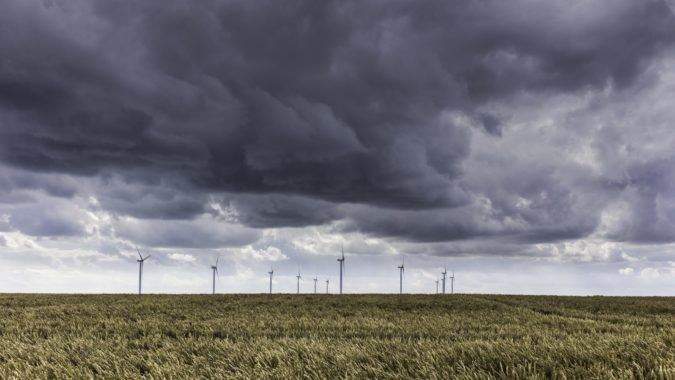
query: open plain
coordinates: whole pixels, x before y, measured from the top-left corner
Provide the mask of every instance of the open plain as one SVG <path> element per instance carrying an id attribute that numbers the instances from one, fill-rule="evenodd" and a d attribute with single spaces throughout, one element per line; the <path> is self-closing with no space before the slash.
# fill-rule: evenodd
<path id="1" fill-rule="evenodd" d="M 487 379 L 492 378 L 675 379 L 675 298 L 507 296 L 479 295 L 281 295 L 0 295 L 0 379 L 83 378 L 298 378 Z"/>

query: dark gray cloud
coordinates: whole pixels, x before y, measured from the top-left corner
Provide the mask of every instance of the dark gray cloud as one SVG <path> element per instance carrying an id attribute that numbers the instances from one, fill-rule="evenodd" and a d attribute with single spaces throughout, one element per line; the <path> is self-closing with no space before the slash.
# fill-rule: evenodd
<path id="1" fill-rule="evenodd" d="M 23 207 L 13 212 L 9 221 L 11 228 L 19 231 L 27 235 L 46 237 L 78 236 L 87 234 L 84 222 L 80 216 L 76 214 L 68 212 L 68 210 L 49 208 L 51 209 Z"/>
<path id="2" fill-rule="evenodd" d="M 10 170 L 9 168 L 3 167 L 0 172 L 0 193 L 6 194 L 15 190 L 40 190 L 51 196 L 63 198 L 72 198 L 77 192 L 78 188 L 78 184 L 76 180 L 68 176 L 49 174 L 38 174 L 25 171 Z"/>
<path id="3" fill-rule="evenodd" d="M 281 227 L 299 227 L 324 224 L 344 217 L 344 213 L 340 212 L 339 208 L 332 203 L 303 197 L 274 194 L 267 195 L 232 195 L 223 204 L 233 213 L 233 217 L 239 222 L 249 226 L 258 228 Z"/>
<path id="4" fill-rule="evenodd" d="M 93 185 L 96 189 L 96 195 L 101 209 L 110 211 L 119 215 L 128 215 L 143 219 L 189 219 L 194 218 L 209 211 L 207 203 L 209 198 L 206 194 L 196 191 L 183 181 L 177 181 L 170 178 L 164 178 L 150 174 L 141 179 L 134 175 L 121 176 L 113 174 L 101 177 Z"/>
<path id="5" fill-rule="evenodd" d="M 623 187 L 617 208 L 624 207 L 623 211 L 628 216 L 613 230 L 608 233 L 608 237 L 614 240 L 647 243 L 662 243 L 675 241 L 675 203 L 672 198 L 675 193 L 675 175 L 673 168 L 675 157 L 670 157 L 647 162 L 639 162 L 628 168 L 624 182 L 616 185 Z"/>
<path id="6" fill-rule="evenodd" d="M 249 229 L 235 224 L 220 223 L 216 220 L 207 218 L 190 221 L 130 221 L 120 220 L 115 222 L 114 227 L 115 235 L 146 246 L 155 247 L 200 248 L 236 247 L 254 243 L 262 236 L 258 230 Z"/>
<path id="7" fill-rule="evenodd" d="M 532 147 L 495 145 L 503 156 L 474 151 L 477 138 L 504 140 L 514 122 L 505 107 L 524 108 L 522 97 L 582 96 L 589 93 L 635 93 L 654 60 L 673 48 L 675 25 L 672 13 L 664 1 L 616 1 L 610 5 L 591 2 L 466 0 L 453 2 L 297 1 L 281 5 L 273 1 L 70 2 L 42 5 L 21 1 L 4 2 L 0 17 L 0 161 L 19 170 L 20 175 L 0 180 L 3 203 L 17 199 L 13 189 L 40 189 L 52 196 L 71 198 L 79 192 L 78 178 L 97 178 L 87 183 L 101 208 L 116 214 L 157 220 L 157 232 L 124 229 L 120 234 L 149 245 L 210 247 L 251 241 L 252 236 L 219 238 L 220 230 L 192 229 L 187 221 L 161 225 L 160 220 L 186 220 L 220 213 L 212 204 L 224 205 L 238 222 L 253 227 L 307 226 L 345 220 L 345 229 L 424 242 L 448 241 L 488 237 L 527 243 L 575 239 L 590 235 L 603 224 L 602 212 L 612 201 L 623 199 L 634 217 L 632 223 L 612 227 L 606 235 L 613 240 L 670 241 L 675 237 L 661 220 L 674 221 L 671 207 L 665 217 L 658 201 L 671 187 L 668 166 L 635 165 L 629 186 L 607 173 L 557 162 L 555 157 L 534 153 L 526 160 L 515 156 Z M 23 232 L 36 235 L 79 234 L 76 227 L 46 215 L 40 219 L 12 215 L 12 222 Z M 538 141 L 539 146 L 562 146 L 575 135 L 574 128 L 552 125 L 569 132 L 558 140 Z M 593 148 L 598 156 L 605 145 L 601 143 Z"/>

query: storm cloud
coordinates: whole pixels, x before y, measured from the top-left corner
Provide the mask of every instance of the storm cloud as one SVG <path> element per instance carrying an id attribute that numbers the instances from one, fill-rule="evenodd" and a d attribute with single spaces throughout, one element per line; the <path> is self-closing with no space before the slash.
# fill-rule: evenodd
<path id="1" fill-rule="evenodd" d="M 209 248 L 245 245 L 261 237 L 256 229 L 331 225 L 337 231 L 422 243 L 501 239 L 512 252 L 532 253 L 530 245 L 595 237 L 615 241 L 654 243 L 675 242 L 675 180 L 673 174 L 672 113 L 657 100 L 673 96 L 675 18 L 664 1 L 531 1 L 464 0 L 451 2 L 379 1 L 149 1 L 145 2 L 71 1 L 5 1 L 0 12 L 0 194 L 11 229 L 33 236 L 91 235 L 92 228 L 44 205 L 42 211 L 24 212 L 16 204 L 45 201 L 44 196 L 78 202 L 78 213 L 110 213 L 111 223 L 102 233 L 149 246 Z"/>

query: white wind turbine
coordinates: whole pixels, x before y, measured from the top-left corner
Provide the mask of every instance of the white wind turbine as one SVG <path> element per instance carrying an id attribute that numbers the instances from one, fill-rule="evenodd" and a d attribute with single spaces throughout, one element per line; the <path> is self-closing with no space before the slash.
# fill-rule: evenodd
<path id="1" fill-rule="evenodd" d="M 318 278 L 315 274 L 315 278 L 313 278 L 314 284 L 314 294 L 318 293 L 317 292 L 317 286 Z"/>
<path id="2" fill-rule="evenodd" d="M 301 276 L 300 271 L 298 271 L 298 275 L 296 276 L 297 280 L 297 289 L 296 294 L 299 294 L 299 289 L 300 281 L 302 277 Z"/>
<path id="3" fill-rule="evenodd" d="M 400 294 L 402 294 L 403 284 L 403 276 L 405 267 L 404 266 L 404 256 L 403 258 L 402 265 L 398 266 L 400 278 Z"/>
<path id="4" fill-rule="evenodd" d="M 220 255 L 219 255 L 214 265 L 211 266 L 213 276 L 212 287 L 212 294 L 216 295 L 215 294 L 216 288 L 216 276 L 218 275 L 219 278 L 218 269 L 218 264 Z"/>
<path id="5" fill-rule="evenodd" d="M 454 294 L 454 279 L 455 281 L 454 269 L 452 272 L 452 276 L 450 277 L 451 283 L 451 294 Z"/>
<path id="6" fill-rule="evenodd" d="M 438 294 L 439 290 L 439 280 L 435 280 L 436 290 L 436 294 Z"/>
<path id="7" fill-rule="evenodd" d="M 448 268 L 444 267 L 444 271 L 442 273 L 441 271 L 442 277 L 442 294 L 445 294 L 446 292 L 446 281 L 447 269 Z"/>
<path id="8" fill-rule="evenodd" d="M 325 284 L 326 282 L 326 294 L 329 294 L 329 279 L 326 279 Z"/>
<path id="9" fill-rule="evenodd" d="M 269 293 L 272 294 L 272 282 L 274 271 L 272 267 L 268 273 L 270 277 L 269 284 Z"/>
<path id="10" fill-rule="evenodd" d="M 343 272 L 345 267 L 345 263 L 344 250 L 342 245 L 341 247 L 342 253 L 342 257 L 336 260 L 339 262 L 340 269 L 339 272 L 339 294 L 343 294 Z"/>
<path id="11" fill-rule="evenodd" d="M 142 291 L 142 277 L 144 261 L 151 257 L 150 255 L 149 255 L 145 257 L 142 256 L 139 249 L 137 247 L 138 256 L 139 254 L 139 259 L 136 260 L 139 264 L 139 279 L 138 294 L 141 295 Z"/>

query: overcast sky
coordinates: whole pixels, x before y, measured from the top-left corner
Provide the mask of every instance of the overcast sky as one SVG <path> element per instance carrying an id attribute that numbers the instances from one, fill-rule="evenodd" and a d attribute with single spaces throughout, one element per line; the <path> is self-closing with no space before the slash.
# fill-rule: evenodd
<path id="1" fill-rule="evenodd" d="M 148 292 L 202 293 L 211 291 L 211 264 L 221 255 L 218 292 L 266 292 L 270 265 L 275 269 L 275 291 L 294 292 L 297 270 L 303 273 L 302 291 L 313 291 L 313 276 L 318 276 L 320 290 L 337 291 L 338 259 L 342 245 L 346 256 L 345 292 L 398 292 L 398 266 L 405 255 L 405 292 L 433 292 L 443 266 L 455 271 L 457 292 L 577 294 L 675 295 L 675 4 L 666 1 L 634 0 L 282 1 L 177 1 L 5 0 L 0 3 L 0 292 L 135 292 L 137 287 L 136 247 L 153 256 L 145 264 L 144 289 Z"/>

